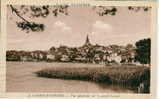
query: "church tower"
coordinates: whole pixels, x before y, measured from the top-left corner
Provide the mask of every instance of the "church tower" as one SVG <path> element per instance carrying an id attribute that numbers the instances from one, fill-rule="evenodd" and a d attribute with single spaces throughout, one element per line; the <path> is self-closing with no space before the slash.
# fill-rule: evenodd
<path id="1" fill-rule="evenodd" d="M 87 35 L 86 40 L 84 45 L 88 45 L 87 46 L 91 45 L 88 34 Z"/>

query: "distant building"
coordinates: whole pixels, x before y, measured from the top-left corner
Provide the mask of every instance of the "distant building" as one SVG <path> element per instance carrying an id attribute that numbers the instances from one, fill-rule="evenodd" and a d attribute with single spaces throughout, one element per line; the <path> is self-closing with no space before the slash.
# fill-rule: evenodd
<path id="1" fill-rule="evenodd" d="M 135 62 L 135 48 L 133 45 L 129 44 L 126 46 L 122 46 L 114 45 L 104 46 L 96 44 L 96 45 L 91 44 L 89 37 L 87 34 L 85 42 L 82 47 L 72 47 L 74 48 L 68 47 L 63 45 L 57 48 L 53 47 L 50 48 L 49 51 L 42 51 L 38 50 L 30 52 L 22 51 L 7 51 L 6 57 L 7 55 L 7 60 L 16 61 L 48 61 L 69 62 L 82 62 L 86 63 L 105 64 L 113 64 L 111 63 L 120 64 L 134 64 Z"/>
<path id="2" fill-rule="evenodd" d="M 61 61 L 68 62 L 69 60 L 69 56 L 65 55 L 62 55 L 61 60 Z"/>
<path id="3" fill-rule="evenodd" d="M 47 54 L 47 60 L 55 60 L 55 55 L 49 54 Z"/>
<path id="4" fill-rule="evenodd" d="M 86 40 L 84 45 L 89 46 L 91 45 L 88 35 L 87 34 Z"/>

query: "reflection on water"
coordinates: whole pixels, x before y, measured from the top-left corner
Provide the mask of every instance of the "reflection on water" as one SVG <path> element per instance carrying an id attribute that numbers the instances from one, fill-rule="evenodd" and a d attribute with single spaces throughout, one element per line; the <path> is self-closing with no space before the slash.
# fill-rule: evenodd
<path id="1" fill-rule="evenodd" d="M 108 89 L 118 92 L 125 92 L 125 91 L 133 93 L 136 91 L 130 90 L 127 88 L 123 86 L 115 85 L 108 84 L 100 83 L 96 83 L 100 88 L 108 90 Z"/>
<path id="2" fill-rule="evenodd" d="M 117 85 L 110 85 L 102 83 L 98 83 L 90 81 L 73 80 L 67 80 L 59 79 L 49 78 L 37 77 L 38 80 L 39 78 L 39 82 L 37 82 L 41 85 L 46 86 L 50 85 L 50 82 L 52 86 L 49 87 L 51 89 L 46 88 L 45 87 L 45 92 L 46 90 L 47 89 L 49 93 L 52 88 L 52 91 L 51 92 L 60 92 L 71 93 L 69 92 L 78 93 L 134 93 L 134 91 L 128 89 Z M 43 82 L 45 81 L 45 84 L 40 84 Z M 42 82 L 40 82 L 41 80 Z"/>
<path id="3" fill-rule="evenodd" d="M 33 72 L 35 72 L 44 68 L 51 67 L 55 64 L 53 63 L 50 64 L 46 63 L 42 63 L 24 62 L 25 63 L 17 62 L 7 62 L 7 77 L 6 84 L 7 92 L 44 92 L 63 93 L 134 93 L 133 91 L 119 86 L 93 82 L 88 81 L 74 80 L 69 80 L 57 79 L 49 78 L 37 77 L 37 75 Z M 55 65 L 57 66 L 60 65 L 64 65 L 56 63 Z M 68 66 L 70 66 L 69 64 Z M 81 66 L 80 64 L 79 66 Z"/>

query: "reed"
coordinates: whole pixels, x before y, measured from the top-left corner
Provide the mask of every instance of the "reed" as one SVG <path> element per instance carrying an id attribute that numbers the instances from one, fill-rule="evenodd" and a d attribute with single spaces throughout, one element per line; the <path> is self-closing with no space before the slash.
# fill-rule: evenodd
<path id="1" fill-rule="evenodd" d="M 106 67 L 81 67 L 71 68 L 67 67 L 51 68 L 44 69 L 36 72 L 37 75 L 41 77 L 57 78 L 64 79 L 81 80 L 85 80 L 99 82 L 109 84 L 116 84 L 121 86 L 130 88 L 134 90 L 137 90 L 140 84 L 143 83 L 145 84 L 146 83 L 147 85 L 144 92 L 149 92 L 149 88 L 148 88 L 150 84 L 150 68 L 142 66 L 110 66 Z"/>

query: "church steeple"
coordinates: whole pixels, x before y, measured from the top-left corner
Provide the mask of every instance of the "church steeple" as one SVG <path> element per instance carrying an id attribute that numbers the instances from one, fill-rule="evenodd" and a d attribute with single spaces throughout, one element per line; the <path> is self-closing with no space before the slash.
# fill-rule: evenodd
<path id="1" fill-rule="evenodd" d="M 91 45 L 88 34 L 87 35 L 85 45 Z"/>

